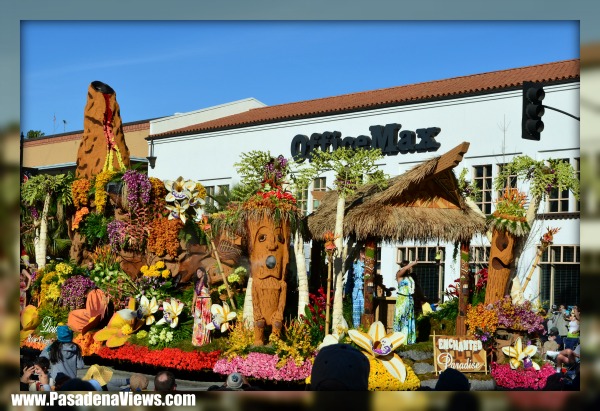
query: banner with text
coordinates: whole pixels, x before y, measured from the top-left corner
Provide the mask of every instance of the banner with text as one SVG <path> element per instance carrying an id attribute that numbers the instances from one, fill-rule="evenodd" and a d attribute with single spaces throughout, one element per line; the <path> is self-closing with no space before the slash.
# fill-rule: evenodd
<path id="1" fill-rule="evenodd" d="M 441 372 L 448 368 L 454 368 L 462 372 L 487 372 L 487 357 L 481 341 L 473 337 L 463 336 L 453 336 L 433 335 L 434 349 L 434 360 L 435 372 Z"/>

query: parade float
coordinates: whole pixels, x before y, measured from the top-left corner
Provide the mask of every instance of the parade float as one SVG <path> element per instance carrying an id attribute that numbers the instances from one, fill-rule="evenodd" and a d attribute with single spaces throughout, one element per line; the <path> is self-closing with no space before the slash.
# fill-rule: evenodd
<path id="1" fill-rule="evenodd" d="M 90 84 L 84 122 L 85 128 L 78 155 L 76 175 L 34 176 L 22 185 L 21 349 L 37 353 L 54 340 L 58 324 L 69 324 L 88 364 L 95 363 L 152 374 L 163 369 L 173 370 L 180 379 L 215 381 L 232 372 L 240 372 L 260 386 L 302 390 L 309 381 L 312 364 L 320 347 L 335 343 L 351 344 L 363 352 L 370 362 L 369 390 L 414 390 L 420 388 L 420 379 L 402 352 L 410 349 L 402 332 L 392 332 L 387 320 L 374 318 L 372 305 L 360 327 L 348 329 L 346 322 L 331 323 L 334 297 L 322 287 L 309 288 L 307 304 L 290 304 L 290 269 L 292 238 L 305 238 L 323 246 L 322 258 L 344 255 L 337 242 L 335 212 L 339 202 L 336 190 L 326 194 L 319 209 L 307 219 L 301 215 L 289 185 L 289 160 L 261 152 L 243 158 L 244 168 L 237 171 L 254 179 L 219 207 L 208 204 L 206 190 L 200 182 L 183 177 L 162 181 L 129 167 L 129 153 L 123 135 L 115 90 L 100 82 Z M 539 307 L 523 299 L 518 288 L 510 295 L 514 237 L 527 234 L 523 194 L 510 190 L 499 200 L 496 213 L 487 220 L 469 206 L 453 171 L 470 145 L 465 143 L 381 184 L 365 184 L 347 196 L 341 238 L 354 245 L 387 242 L 441 240 L 457 243 L 457 255 L 475 234 L 493 230 L 489 269 L 477 273 L 478 281 L 474 281 L 472 272 L 462 270 L 446 301 L 434 312 L 420 316 L 419 338 L 433 354 L 432 333 L 463 336 L 481 341 L 487 367 L 499 387 L 540 389 L 551 372 L 537 354 L 536 342 L 544 332 Z M 541 241 L 540 254 L 550 245 L 556 230 L 550 228 Z M 312 274 L 323 280 L 330 274 L 326 270 Z M 372 283 L 364 291 L 379 296 Z"/>

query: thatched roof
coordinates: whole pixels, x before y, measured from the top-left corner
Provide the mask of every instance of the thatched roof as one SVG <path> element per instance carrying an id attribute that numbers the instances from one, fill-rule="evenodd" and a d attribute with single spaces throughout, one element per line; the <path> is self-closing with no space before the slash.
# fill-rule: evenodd
<path id="1" fill-rule="evenodd" d="M 344 226 L 344 237 L 354 237 L 358 242 L 371 236 L 387 242 L 420 241 L 440 240 L 451 242 L 470 240 L 475 233 L 484 233 L 486 229 L 485 217 L 468 206 L 458 190 L 458 182 L 452 169 L 457 166 L 468 149 L 469 143 L 463 143 L 444 155 L 430 159 L 403 174 L 388 180 L 387 188 L 380 190 L 374 185 L 363 186 L 350 198 L 346 199 Z M 308 226 L 313 238 L 319 240 L 328 231 L 334 231 L 337 201 L 337 191 L 331 191 L 326 194 L 317 210 L 308 217 Z"/>

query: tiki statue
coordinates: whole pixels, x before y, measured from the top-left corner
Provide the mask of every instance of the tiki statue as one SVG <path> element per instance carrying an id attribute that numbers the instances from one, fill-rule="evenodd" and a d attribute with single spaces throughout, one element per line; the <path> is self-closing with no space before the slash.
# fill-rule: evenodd
<path id="1" fill-rule="evenodd" d="M 252 294 L 254 317 L 254 341 L 255 345 L 264 345 L 264 332 L 266 324 L 272 326 L 272 333 L 279 337 L 283 323 L 283 313 L 285 305 L 287 289 L 285 275 L 289 259 L 289 250 L 290 228 L 285 221 L 275 222 L 272 218 L 264 217 L 260 219 L 252 219 L 247 222 L 249 237 L 249 249 L 251 273 L 253 279 Z"/>

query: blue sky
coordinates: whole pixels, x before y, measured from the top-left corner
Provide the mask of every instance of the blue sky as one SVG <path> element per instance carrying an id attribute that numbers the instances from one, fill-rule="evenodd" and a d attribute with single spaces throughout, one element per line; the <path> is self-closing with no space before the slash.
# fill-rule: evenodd
<path id="1" fill-rule="evenodd" d="M 196 22 L 86 21 L 28 21 L 21 24 L 21 128 L 25 133 L 29 130 L 41 130 L 47 135 L 82 129 L 87 90 L 92 81 L 99 80 L 108 84 L 116 91 L 123 121 L 130 122 L 196 110 L 252 96 L 268 105 L 272 105 L 428 81 L 575 58 L 579 58 L 579 27 L 576 22 L 502 21 L 479 22 L 407 21 L 374 22 L 310 21 L 200 21 Z"/>

